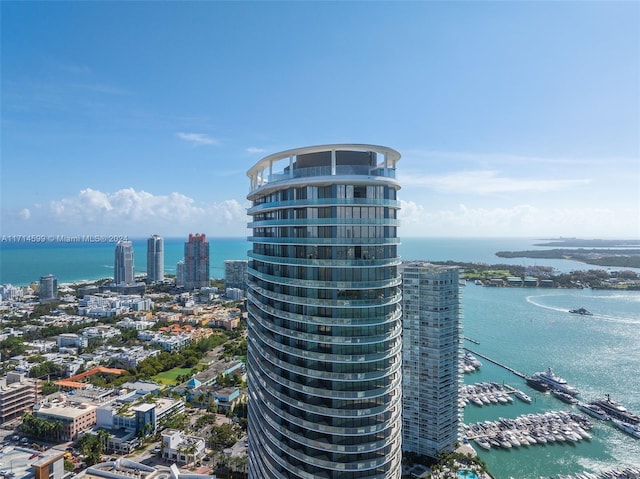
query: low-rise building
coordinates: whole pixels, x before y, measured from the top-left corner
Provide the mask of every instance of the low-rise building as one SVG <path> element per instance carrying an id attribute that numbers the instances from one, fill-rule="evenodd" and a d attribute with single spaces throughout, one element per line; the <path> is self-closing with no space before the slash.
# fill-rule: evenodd
<path id="1" fill-rule="evenodd" d="M 129 459 L 123 458 L 96 464 L 88 468 L 75 477 L 77 479 L 130 479 L 134 478 L 139 479 L 216 479 L 215 475 L 198 474 L 191 471 L 183 474 L 175 464 L 169 467 L 161 466 L 152 466 L 135 462 Z"/>
<path id="2" fill-rule="evenodd" d="M 52 449 L 43 452 L 24 446 L 17 447 L 5 448 L 2 452 L 2 471 L 0 471 L 1 476 L 12 479 L 62 479 L 66 474 L 64 467 L 64 451 Z"/>
<path id="3" fill-rule="evenodd" d="M 76 348 L 81 347 L 88 347 L 88 338 L 82 335 L 74 333 L 62 333 L 57 336 L 57 344 L 59 348 L 68 347 Z"/>
<path id="4" fill-rule="evenodd" d="M 169 429 L 162 432 L 162 456 L 165 460 L 174 462 L 177 464 L 185 464 L 194 463 L 199 459 L 203 457 L 205 453 L 205 440 L 201 437 L 186 435 L 181 431 L 173 429 Z"/>
<path id="5" fill-rule="evenodd" d="M 37 381 L 31 378 L 27 378 L 25 374 L 16 372 L 9 372 L 4 378 L 0 378 L 0 423 L 4 423 L 21 416 L 27 411 L 32 410 L 37 401 L 38 395 Z"/>
<path id="6" fill-rule="evenodd" d="M 96 423 L 96 414 L 97 406 L 85 403 L 73 403 L 67 400 L 66 396 L 62 395 L 51 400 L 44 401 L 40 404 L 34 407 L 34 413 L 37 418 L 53 422 L 60 422 L 62 426 L 59 439 L 62 441 L 71 441 L 77 439 L 79 435 L 91 429 Z"/>

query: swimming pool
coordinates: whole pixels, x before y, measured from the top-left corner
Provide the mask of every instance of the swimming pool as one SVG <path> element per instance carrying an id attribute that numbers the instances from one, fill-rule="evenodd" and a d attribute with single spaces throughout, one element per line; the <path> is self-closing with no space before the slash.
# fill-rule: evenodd
<path id="1" fill-rule="evenodd" d="M 459 479 L 479 479 L 479 476 L 474 472 L 470 470 L 466 469 L 460 469 L 462 470 L 458 470 L 457 474 Z"/>

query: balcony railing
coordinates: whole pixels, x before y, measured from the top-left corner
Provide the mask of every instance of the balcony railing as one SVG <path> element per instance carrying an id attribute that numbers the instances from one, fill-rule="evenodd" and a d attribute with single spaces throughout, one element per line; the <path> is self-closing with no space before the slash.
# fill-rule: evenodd
<path id="1" fill-rule="evenodd" d="M 332 176 L 332 169 L 330 165 L 325 166 L 320 166 L 304 168 L 294 168 L 291 170 L 269 174 L 267 184 L 280 181 L 285 181 L 294 178 L 303 178 L 325 176 Z M 350 165 L 337 165 L 335 168 L 335 175 L 346 176 L 352 175 L 361 176 L 395 178 L 395 169 L 391 168 Z"/>

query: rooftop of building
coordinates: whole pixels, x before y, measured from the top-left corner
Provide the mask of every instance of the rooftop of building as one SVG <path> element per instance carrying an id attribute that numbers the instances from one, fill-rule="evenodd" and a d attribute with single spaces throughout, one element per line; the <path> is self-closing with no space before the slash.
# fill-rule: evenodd
<path id="1" fill-rule="evenodd" d="M 30 479 L 34 477 L 34 471 L 32 466 L 44 465 L 63 456 L 64 452 L 53 449 L 43 452 L 25 447 L 14 445 L 8 445 L 0 448 L 0 477 L 15 479 Z"/>

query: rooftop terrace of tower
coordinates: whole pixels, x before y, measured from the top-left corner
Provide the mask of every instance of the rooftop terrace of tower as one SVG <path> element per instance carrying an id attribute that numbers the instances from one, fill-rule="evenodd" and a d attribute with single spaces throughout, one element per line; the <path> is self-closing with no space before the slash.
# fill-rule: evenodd
<path id="1" fill-rule="evenodd" d="M 390 148 L 381 146 L 361 144 L 330 144 L 288 150 L 265 157 L 257 163 L 246 173 L 251 180 L 251 192 L 270 184 L 277 183 L 294 179 L 333 176 L 339 175 L 373 176 L 395 178 L 395 165 L 400 158 L 399 152 Z M 274 165 L 284 161 L 288 162 L 281 170 L 275 171 Z"/>

